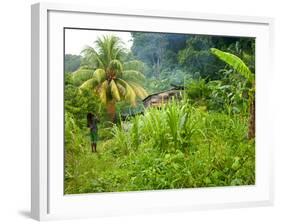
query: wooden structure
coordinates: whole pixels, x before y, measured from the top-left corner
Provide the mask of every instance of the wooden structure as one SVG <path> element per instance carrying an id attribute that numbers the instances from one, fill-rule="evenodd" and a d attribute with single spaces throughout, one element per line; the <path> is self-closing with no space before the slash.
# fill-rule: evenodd
<path id="1" fill-rule="evenodd" d="M 145 108 L 152 107 L 156 107 L 160 108 L 163 104 L 165 104 L 171 100 L 173 99 L 178 100 L 182 98 L 182 92 L 184 89 L 184 87 L 182 86 L 171 85 L 172 87 L 171 89 L 156 93 L 152 94 L 148 96 L 144 99 L 142 100 Z M 124 112 L 120 114 L 121 121 L 122 119 L 123 121 L 130 117 L 135 117 L 133 116 L 144 114 L 144 109 L 142 106 L 141 108 L 129 110 L 130 111 L 122 111 Z"/>
<path id="2" fill-rule="evenodd" d="M 178 86 L 174 86 L 173 88 L 168 90 L 152 94 L 143 99 L 143 103 L 145 108 L 150 107 L 159 107 L 164 104 L 165 104 L 171 100 L 174 99 L 181 99 L 182 96 L 181 92 L 182 94 L 183 87 Z"/>

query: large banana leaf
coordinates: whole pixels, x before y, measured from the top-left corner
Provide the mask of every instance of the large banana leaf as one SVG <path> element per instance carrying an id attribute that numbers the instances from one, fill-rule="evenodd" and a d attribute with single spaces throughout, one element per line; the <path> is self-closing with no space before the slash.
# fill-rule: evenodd
<path id="1" fill-rule="evenodd" d="M 220 50 L 215 48 L 211 48 L 211 52 L 215 55 L 220 59 L 225 62 L 231 66 L 239 73 L 246 78 L 249 82 L 253 83 L 254 81 L 254 75 L 247 66 L 240 58 L 233 54 L 226 52 Z"/>

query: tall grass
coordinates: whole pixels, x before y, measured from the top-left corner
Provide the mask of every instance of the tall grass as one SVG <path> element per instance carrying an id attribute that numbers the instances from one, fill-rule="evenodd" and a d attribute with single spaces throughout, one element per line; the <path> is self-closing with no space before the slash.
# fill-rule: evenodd
<path id="1" fill-rule="evenodd" d="M 242 185 L 250 185 L 255 183 L 255 158 L 254 141 L 247 140 L 247 116 L 207 111 L 199 107 L 195 107 L 185 101 L 183 102 L 172 102 L 161 108 L 148 108 L 145 113 L 132 118 L 113 126 L 111 130 L 111 138 L 102 142 L 98 142 L 98 154 L 87 153 L 82 157 L 77 157 L 76 165 L 72 162 L 68 167 L 69 174 L 66 184 L 66 193 L 99 192 L 142 190 L 179 188 Z M 71 143 L 77 145 L 82 143 Z"/>
<path id="2" fill-rule="evenodd" d="M 198 118 L 189 104 L 183 104 L 174 101 L 160 108 L 151 108 L 146 111 L 144 115 L 137 116 L 129 120 L 123 121 L 120 125 L 116 125 L 112 128 L 113 140 L 118 148 L 126 154 L 130 151 L 134 151 L 138 150 L 140 144 L 150 143 L 153 148 L 162 152 L 166 152 L 177 149 L 185 151 L 192 135 L 196 130 L 195 123 Z"/>

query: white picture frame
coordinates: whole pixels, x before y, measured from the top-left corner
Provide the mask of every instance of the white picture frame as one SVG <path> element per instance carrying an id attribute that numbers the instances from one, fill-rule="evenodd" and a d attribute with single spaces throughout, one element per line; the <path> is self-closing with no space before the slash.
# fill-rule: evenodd
<path id="1" fill-rule="evenodd" d="M 273 122 L 268 114 L 272 105 L 267 99 L 271 93 L 271 64 L 273 44 L 273 19 L 269 18 L 241 16 L 221 15 L 185 12 L 177 12 L 113 9 L 97 9 L 96 7 L 43 3 L 31 5 L 32 49 L 32 129 L 31 168 L 31 214 L 34 219 L 41 220 L 123 215 L 145 213 L 182 211 L 197 209 L 258 206 L 271 205 L 273 201 L 273 136 L 270 132 Z M 63 195 L 63 125 L 63 84 L 63 27 L 101 28 L 119 30 L 152 31 L 168 31 L 184 33 L 223 35 L 252 36 L 256 38 L 256 117 L 256 186 L 224 187 L 134 192 L 69 195 Z"/>

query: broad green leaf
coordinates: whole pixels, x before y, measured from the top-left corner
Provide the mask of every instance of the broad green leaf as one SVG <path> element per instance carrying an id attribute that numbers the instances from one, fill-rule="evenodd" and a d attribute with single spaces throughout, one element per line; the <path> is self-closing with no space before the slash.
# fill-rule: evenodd
<path id="1" fill-rule="evenodd" d="M 239 73 L 246 78 L 249 82 L 253 83 L 254 81 L 254 76 L 250 70 L 247 66 L 240 58 L 233 54 L 226 52 L 224 52 L 220 50 L 215 48 L 211 48 L 211 52 L 215 55 L 220 59 L 225 62 L 231 66 Z"/>

